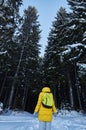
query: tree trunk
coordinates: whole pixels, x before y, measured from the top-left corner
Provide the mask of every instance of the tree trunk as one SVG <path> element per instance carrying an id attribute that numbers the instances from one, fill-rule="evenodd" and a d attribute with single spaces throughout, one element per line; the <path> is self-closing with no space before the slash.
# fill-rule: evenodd
<path id="1" fill-rule="evenodd" d="M 7 76 L 8 71 L 6 71 L 5 77 L 3 82 L 0 94 L 0 99 L 1 99 L 3 91 L 5 84 Z"/>
<path id="2" fill-rule="evenodd" d="M 13 99 L 14 92 L 16 81 L 20 67 L 20 65 L 21 63 L 24 50 L 25 43 L 22 47 L 22 49 L 19 61 L 16 72 L 14 76 L 14 78 L 11 89 L 10 95 L 8 101 L 9 99 L 8 104 L 8 109 L 10 109 Z"/>
<path id="3" fill-rule="evenodd" d="M 74 105 L 73 94 L 72 85 L 70 76 L 69 72 L 67 72 L 68 80 L 69 90 L 70 100 L 71 108 L 74 109 Z"/>
<path id="4" fill-rule="evenodd" d="M 26 103 L 28 94 L 28 86 L 26 86 L 24 90 L 24 93 L 22 103 L 23 109 L 24 111 L 26 107 Z"/>
<path id="5" fill-rule="evenodd" d="M 75 64 L 75 84 L 77 92 L 78 101 L 79 103 L 80 110 L 82 110 L 82 106 L 80 97 L 79 88 L 79 82 L 77 74 L 76 66 L 76 62 Z"/>

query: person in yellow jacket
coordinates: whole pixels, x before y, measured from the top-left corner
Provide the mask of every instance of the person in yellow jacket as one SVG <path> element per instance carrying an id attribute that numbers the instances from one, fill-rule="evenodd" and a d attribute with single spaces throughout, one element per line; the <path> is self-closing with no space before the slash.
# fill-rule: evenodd
<path id="1" fill-rule="evenodd" d="M 42 98 L 45 92 L 51 93 L 51 92 L 50 88 L 46 86 L 46 88 L 45 86 L 42 90 L 42 92 L 40 92 L 38 99 L 37 104 L 34 111 L 34 116 L 37 112 L 38 116 L 39 124 L 39 130 L 51 130 L 51 123 L 53 114 L 56 114 L 57 111 L 54 103 L 54 99 L 53 99 L 53 103 L 52 108 L 47 108 L 43 106 L 42 102 Z M 53 97 L 53 93 L 52 96 Z"/>

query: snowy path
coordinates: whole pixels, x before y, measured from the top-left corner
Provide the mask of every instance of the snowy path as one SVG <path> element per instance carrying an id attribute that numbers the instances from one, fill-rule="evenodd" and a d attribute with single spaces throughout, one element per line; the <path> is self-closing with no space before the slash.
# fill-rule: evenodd
<path id="1" fill-rule="evenodd" d="M 17 114 L 13 113 L 9 116 L 8 115 L 0 116 L 0 130 L 39 130 L 38 128 L 39 124 L 38 119 L 32 115 L 28 113 L 15 113 Z M 74 112 L 71 113 L 66 115 L 64 113 L 63 115 L 59 114 L 58 113 L 57 117 L 54 117 L 52 123 L 52 130 L 86 130 L 86 116 L 84 116 L 78 113 Z"/>
<path id="2" fill-rule="evenodd" d="M 4 116 L 4 118 L 2 115 L 1 119 L 3 120 L 0 120 L 0 130 L 35 130 L 36 127 L 38 130 L 38 121 L 35 117 L 35 119 L 32 118 L 32 119 L 29 117 L 24 117 L 26 118 L 22 117 L 12 117 L 14 116 L 8 117 Z"/>

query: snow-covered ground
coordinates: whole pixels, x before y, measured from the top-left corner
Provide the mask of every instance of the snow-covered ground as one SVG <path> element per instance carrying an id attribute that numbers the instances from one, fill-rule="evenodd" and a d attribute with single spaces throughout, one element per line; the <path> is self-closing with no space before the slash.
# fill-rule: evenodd
<path id="1" fill-rule="evenodd" d="M 35 118 L 32 114 L 25 112 L 10 112 L 6 113 L 2 115 L 0 115 L 0 130 L 39 130 L 39 122 L 36 116 Z M 73 111 L 72 112 L 64 111 L 63 113 L 63 111 L 60 113 L 58 113 L 57 117 L 53 117 L 52 126 L 52 130 L 86 130 L 86 115 L 84 115 L 80 113 Z"/>

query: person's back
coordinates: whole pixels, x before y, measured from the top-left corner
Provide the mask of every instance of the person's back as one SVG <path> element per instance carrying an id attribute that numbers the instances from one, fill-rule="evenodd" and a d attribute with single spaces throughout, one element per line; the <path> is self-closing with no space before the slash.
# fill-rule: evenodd
<path id="1" fill-rule="evenodd" d="M 48 107 L 50 108 L 44 106 L 42 102 L 42 99 L 45 93 L 51 93 L 52 97 L 53 98 L 53 93 L 52 95 L 51 91 L 49 87 L 44 87 L 42 90 L 42 92 L 40 92 L 37 104 L 35 108 L 35 111 L 33 112 L 38 113 L 38 118 L 40 122 L 39 126 L 39 130 L 45 130 L 45 127 L 47 127 L 46 130 L 51 130 L 51 126 L 52 116 L 53 113 L 56 113 L 56 108 L 54 102 L 54 98 L 53 100 L 52 98 L 53 104 L 52 102 L 52 107 Z"/>

